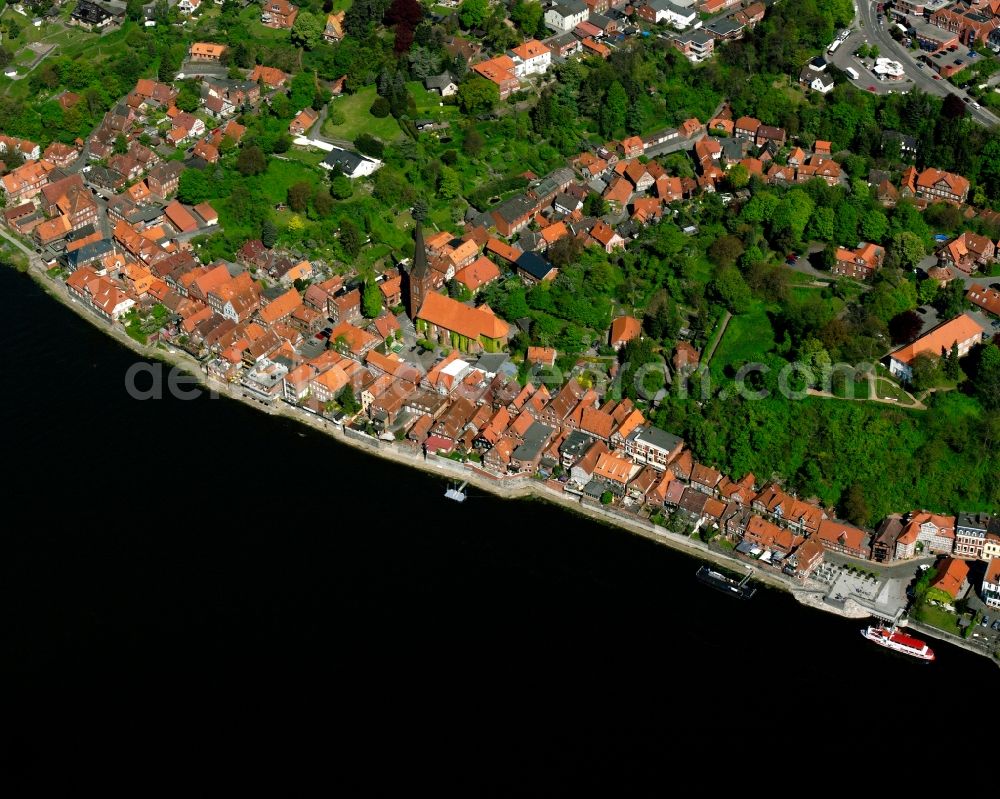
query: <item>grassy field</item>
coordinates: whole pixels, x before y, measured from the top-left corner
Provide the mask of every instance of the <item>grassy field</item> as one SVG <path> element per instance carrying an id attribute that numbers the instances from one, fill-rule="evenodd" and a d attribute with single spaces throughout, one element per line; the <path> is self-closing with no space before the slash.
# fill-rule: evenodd
<path id="1" fill-rule="evenodd" d="M 913 400 L 906 392 L 893 382 L 885 378 L 880 377 L 876 379 L 876 396 L 883 399 L 894 399 L 901 405 L 913 405 Z"/>
<path id="2" fill-rule="evenodd" d="M 711 362 L 712 377 L 717 381 L 723 378 L 725 367 L 732 366 L 738 368 L 741 364 L 758 360 L 776 347 L 775 332 L 768 314 L 770 308 L 761 302 L 756 302 L 748 313 L 737 315 L 732 318 Z"/>
<path id="3" fill-rule="evenodd" d="M 330 103 L 331 113 L 335 108 L 346 118 L 343 124 L 333 125 L 329 116 L 323 124 L 322 133 L 331 138 L 353 141 L 360 133 L 367 133 L 387 142 L 393 141 L 401 135 L 399 125 L 393 117 L 377 118 L 370 114 L 369 110 L 376 97 L 375 86 L 369 86 L 353 95 L 343 95 L 332 99 Z"/>
<path id="4" fill-rule="evenodd" d="M 954 634 L 960 635 L 961 631 L 958 625 L 959 616 L 925 602 L 915 609 L 914 615 L 917 620 Z"/>

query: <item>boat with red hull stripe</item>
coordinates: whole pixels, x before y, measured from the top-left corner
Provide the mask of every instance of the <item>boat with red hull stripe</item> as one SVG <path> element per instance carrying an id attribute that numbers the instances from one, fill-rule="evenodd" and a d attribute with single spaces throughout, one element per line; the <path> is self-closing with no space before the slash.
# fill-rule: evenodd
<path id="1" fill-rule="evenodd" d="M 861 632 L 862 636 L 880 646 L 929 662 L 935 660 L 935 655 L 932 649 L 923 641 L 903 633 L 894 628 L 890 629 L 880 626 L 870 626 Z"/>

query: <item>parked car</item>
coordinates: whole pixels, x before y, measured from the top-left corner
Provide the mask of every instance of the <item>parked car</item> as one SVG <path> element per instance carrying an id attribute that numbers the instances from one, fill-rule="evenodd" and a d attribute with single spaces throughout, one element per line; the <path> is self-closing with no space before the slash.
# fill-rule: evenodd
<path id="1" fill-rule="evenodd" d="M 934 80 L 939 80 L 941 79 L 939 74 L 934 74 L 933 77 Z"/>
<path id="2" fill-rule="evenodd" d="M 870 92 L 876 92 L 876 87 L 873 85 L 871 85 L 866 89 Z"/>
<path id="3" fill-rule="evenodd" d="M 993 630 L 1000 632 L 1000 619 L 998 619 L 993 622 L 992 626 L 991 626 Z"/>
<path id="4" fill-rule="evenodd" d="M 981 621 L 981 626 L 983 627 L 987 627 L 987 629 L 990 625 L 990 617 L 985 615 L 984 615 Z"/>
<path id="5" fill-rule="evenodd" d="M 953 62 L 954 64 L 959 66 L 963 64 L 965 62 L 961 59 L 955 59 Z"/>
<path id="6" fill-rule="evenodd" d="M 974 101 L 971 104 L 973 108 L 979 109 L 981 106 L 978 102 Z"/>

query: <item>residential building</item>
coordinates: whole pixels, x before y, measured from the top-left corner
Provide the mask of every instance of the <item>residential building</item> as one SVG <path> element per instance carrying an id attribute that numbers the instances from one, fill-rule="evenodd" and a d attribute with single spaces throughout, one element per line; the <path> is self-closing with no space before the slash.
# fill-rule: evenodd
<path id="1" fill-rule="evenodd" d="M 901 380 L 908 381 L 912 380 L 912 364 L 916 357 L 923 354 L 938 357 L 949 353 L 953 345 L 957 346 L 959 357 L 964 357 L 972 347 L 981 342 L 985 331 L 969 314 L 963 314 L 936 327 L 913 342 L 897 350 L 889 355 L 889 368 L 891 373 Z"/>
<path id="2" fill-rule="evenodd" d="M 429 76 L 424 79 L 424 85 L 427 90 L 436 92 L 443 97 L 448 97 L 457 94 L 458 89 L 458 85 L 454 77 L 449 72 L 445 72 L 439 75 Z"/>
<path id="3" fill-rule="evenodd" d="M 249 76 L 249 80 L 262 83 L 273 88 L 279 88 L 283 86 L 289 78 L 288 74 L 279 69 L 262 65 L 256 65 Z"/>
<path id="4" fill-rule="evenodd" d="M 992 32 L 1000 26 L 1000 21 L 997 17 L 996 13 L 987 6 L 986 15 L 979 10 L 957 4 L 937 9 L 928 16 L 931 24 L 958 35 L 959 41 L 971 48 L 979 44 L 986 42 Z"/>
<path id="5" fill-rule="evenodd" d="M 573 30 L 576 26 L 585 21 L 589 15 L 590 10 L 582 0 L 561 0 L 545 11 L 544 18 L 546 24 L 551 30 L 566 32 Z"/>
<path id="6" fill-rule="evenodd" d="M 261 22 L 267 27 L 278 29 L 291 29 L 298 14 L 298 7 L 284 0 L 264 0 L 261 16 Z"/>
<path id="7" fill-rule="evenodd" d="M 744 116 L 737 119 L 734 128 L 734 135 L 738 138 L 748 140 L 752 142 L 756 140 L 758 131 L 762 123 L 758 119 Z"/>
<path id="8" fill-rule="evenodd" d="M 925 511 L 911 513 L 895 542 L 894 557 L 898 560 L 914 557 L 918 552 L 937 554 L 938 553 L 950 554 L 954 550 L 955 536 L 955 517 L 932 514 Z"/>
<path id="9" fill-rule="evenodd" d="M 697 18 L 697 13 L 691 8 L 670 0 L 650 0 L 638 8 L 637 13 L 642 19 L 651 24 L 665 23 L 679 30 L 689 27 Z"/>
<path id="10" fill-rule="evenodd" d="M 693 63 L 699 63 L 711 57 L 714 53 L 715 39 L 708 33 L 703 30 L 697 29 L 676 35 L 673 41 L 674 47 L 684 54 L 687 59 Z"/>
<path id="11" fill-rule="evenodd" d="M 175 161 L 166 161 L 156 165 L 147 173 L 146 183 L 151 194 L 162 201 L 174 193 L 178 189 L 180 173 L 184 170 L 183 165 Z"/>
<path id="12" fill-rule="evenodd" d="M 624 448 L 626 453 L 637 462 L 649 465 L 660 471 L 665 471 L 670 463 L 679 456 L 684 445 L 684 441 L 677 436 L 654 426 L 645 426 L 633 430 L 626 436 Z"/>
<path id="13" fill-rule="evenodd" d="M 557 269 L 540 255 L 534 252 L 525 252 L 518 256 L 516 264 L 517 273 L 526 284 L 530 285 L 554 279 L 558 273 Z"/>
<path id="14" fill-rule="evenodd" d="M 1000 289 L 996 288 L 988 288 L 980 284 L 972 284 L 966 294 L 966 299 L 971 303 L 995 315 L 1000 316 Z"/>
<path id="15" fill-rule="evenodd" d="M 545 74 L 551 63 L 551 51 L 541 42 L 535 39 L 531 39 L 518 46 L 511 49 L 507 54 L 512 58 L 514 65 L 514 73 L 517 78 L 521 78 L 538 74 Z"/>
<path id="16" fill-rule="evenodd" d="M 832 274 L 845 276 L 860 280 L 865 280 L 871 277 L 881 266 L 884 260 L 885 252 L 881 246 L 870 243 L 862 243 L 854 250 L 839 247 L 836 252 L 836 261 L 831 270 Z"/>
<path id="17" fill-rule="evenodd" d="M 809 539 L 795 550 L 789 562 L 792 575 L 804 582 L 823 561 L 825 553 L 823 545 L 817 539 Z"/>
<path id="18" fill-rule="evenodd" d="M 870 558 L 870 538 L 866 531 L 848 524 L 825 518 L 820 524 L 817 533 L 817 538 L 826 549 L 843 553 L 857 558 L 866 559 Z"/>
<path id="19" fill-rule="evenodd" d="M 609 335 L 609 345 L 619 351 L 625 344 L 641 335 L 641 322 L 636 318 L 629 316 L 622 316 L 614 319 L 611 325 Z"/>
<path id="20" fill-rule="evenodd" d="M 295 117 L 289 125 L 289 133 L 294 136 L 302 136 L 308 133 L 309 131 L 318 120 L 318 114 L 311 108 L 307 108 L 300 111 Z"/>
<path id="21" fill-rule="evenodd" d="M 996 248 L 992 240 L 987 237 L 976 234 L 970 231 L 966 231 L 945 245 L 938 253 L 938 258 L 941 265 L 946 266 L 953 266 L 966 274 L 970 274 L 980 268 L 992 263 L 996 256 Z"/>
<path id="22" fill-rule="evenodd" d="M 992 518 L 988 515 L 981 513 L 959 513 L 956 519 L 954 554 L 960 558 L 971 559 L 978 559 L 982 557 L 987 531 Z"/>
<path id="23" fill-rule="evenodd" d="M 992 559 L 989 564 L 981 586 L 981 596 L 986 605 L 991 608 L 1000 610 L 1000 559 Z"/>
<path id="24" fill-rule="evenodd" d="M 228 49 L 225 45 L 203 42 L 194 42 L 189 49 L 189 56 L 191 60 L 196 61 L 221 62 L 223 56 Z"/>
<path id="25" fill-rule="evenodd" d="M 328 42 L 336 42 L 342 40 L 345 34 L 344 27 L 345 11 L 328 14 L 323 34 L 323 38 Z"/>
<path id="26" fill-rule="evenodd" d="M 948 595 L 952 600 L 956 600 L 962 593 L 969 571 L 969 567 L 966 561 L 956 558 L 946 557 L 938 564 L 934 578 L 930 581 L 930 587 L 938 590 Z"/>
<path id="27" fill-rule="evenodd" d="M 918 195 L 926 197 L 932 200 L 939 199 L 958 204 L 965 203 L 970 187 L 969 181 L 965 177 L 933 168 L 928 168 L 915 177 L 915 190 Z"/>
<path id="28" fill-rule="evenodd" d="M 520 83 L 515 73 L 515 62 L 509 55 L 503 55 L 472 65 L 471 69 L 478 74 L 497 85 L 501 101 L 505 99 L 512 93 L 519 89 Z"/>

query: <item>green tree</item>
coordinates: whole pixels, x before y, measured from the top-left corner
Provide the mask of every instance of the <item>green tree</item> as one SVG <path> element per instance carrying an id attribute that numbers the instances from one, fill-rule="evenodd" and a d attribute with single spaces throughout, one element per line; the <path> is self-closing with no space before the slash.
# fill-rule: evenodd
<path id="1" fill-rule="evenodd" d="M 628 105 L 628 97 L 621 83 L 616 80 L 612 83 L 607 92 L 605 101 L 600 110 L 600 130 L 602 135 L 608 138 L 612 137 L 624 130 L 626 116 Z"/>
<path id="2" fill-rule="evenodd" d="M 850 485 L 841 500 L 841 512 L 846 519 L 854 524 L 861 526 L 867 525 L 871 519 L 871 514 L 863 488 L 859 483 L 855 482 Z"/>
<path id="3" fill-rule="evenodd" d="M 921 305 L 933 303 L 937 296 L 940 286 L 939 281 L 930 278 L 920 281 L 918 288 L 918 299 Z"/>
<path id="4" fill-rule="evenodd" d="M 541 32 L 544 28 L 543 21 L 544 12 L 540 3 L 536 2 L 517 0 L 510 12 L 511 20 L 526 37 L 533 37 Z"/>
<path id="5" fill-rule="evenodd" d="M 348 415 L 352 415 L 356 414 L 361 410 L 361 406 L 354 392 L 354 388 L 349 384 L 344 387 L 337 395 L 337 402 L 344 413 Z"/>
<path id="6" fill-rule="evenodd" d="M 119 134 L 115 139 L 114 144 L 114 153 L 121 155 L 127 153 L 129 145 L 127 140 L 123 135 Z"/>
<path id="7" fill-rule="evenodd" d="M 480 154 L 485 143 L 483 136 L 474 128 L 470 127 L 466 132 L 463 141 L 462 148 L 464 153 L 469 156 L 474 158 Z"/>
<path id="8" fill-rule="evenodd" d="M 985 346 L 981 351 L 975 384 L 977 394 L 984 407 L 990 411 L 1000 410 L 1000 347 L 992 343 Z"/>
<path id="9" fill-rule="evenodd" d="M 324 21 L 317 15 L 304 9 L 299 11 L 290 34 L 291 43 L 307 50 L 313 50 L 321 43 L 325 26 Z"/>
<path id="10" fill-rule="evenodd" d="M 263 221 L 261 228 L 261 241 L 264 246 L 268 248 L 273 248 L 277 239 L 278 231 L 274 222 L 269 217 Z"/>
<path id="11" fill-rule="evenodd" d="M 266 171 L 267 165 L 267 160 L 261 148 L 255 145 L 247 147 L 241 150 L 236 160 L 236 168 L 243 176 L 251 176 L 261 174 Z"/>
<path id="12" fill-rule="evenodd" d="M 590 192 L 585 199 L 583 205 L 583 214 L 586 216 L 597 217 L 601 217 L 608 212 L 608 203 L 601 195 L 594 192 Z"/>
<path id="13" fill-rule="evenodd" d="M 287 195 L 287 201 L 290 208 L 297 213 L 303 212 L 307 207 L 312 197 L 313 192 L 311 184 L 305 181 L 299 181 L 288 188 Z"/>
<path id="14" fill-rule="evenodd" d="M 128 19 L 134 22 L 138 22 L 142 20 L 144 16 L 143 11 L 143 4 L 142 0 L 127 0 L 125 12 Z"/>
<path id="15" fill-rule="evenodd" d="M 876 243 L 880 243 L 884 237 L 888 229 L 889 225 L 888 220 L 882 212 L 876 209 L 870 210 L 861 217 L 860 224 L 861 232 L 865 240 Z"/>
<path id="16" fill-rule="evenodd" d="M 750 290 L 741 274 L 737 269 L 730 267 L 719 270 L 716 277 L 709 286 L 709 294 L 722 303 L 730 312 L 737 314 L 745 312 L 749 307 L 751 300 Z"/>
<path id="17" fill-rule="evenodd" d="M 915 268 L 923 259 L 925 255 L 925 248 L 921 239 L 913 233 L 908 231 L 903 231 L 893 235 L 887 249 L 886 266 L 907 270 Z"/>
<path id="18" fill-rule="evenodd" d="M 464 29 L 481 29 L 489 16 L 490 9 L 488 0 L 463 0 L 458 12 L 458 17 Z"/>
<path id="19" fill-rule="evenodd" d="M 437 195 L 443 199 L 453 199 L 459 196 L 461 189 L 461 184 L 458 175 L 454 170 L 447 167 L 442 167 L 438 180 Z"/>
<path id="20" fill-rule="evenodd" d="M 962 376 L 962 372 L 959 357 L 959 353 L 957 343 L 953 343 L 947 356 L 943 357 L 943 369 L 946 377 L 952 380 L 959 380 Z"/>
<path id="21" fill-rule="evenodd" d="M 360 252 L 363 245 L 364 239 L 362 232 L 350 219 L 344 218 L 340 224 L 340 244 L 342 249 L 347 256 L 352 259 L 356 258 Z"/>
<path id="22" fill-rule="evenodd" d="M 835 230 L 835 213 L 832 208 L 825 206 L 821 206 L 816 208 L 810 221 L 808 229 L 810 238 L 820 241 L 829 242 L 833 241 Z"/>
<path id="23" fill-rule="evenodd" d="M 196 169 L 185 169 L 180 175 L 177 198 L 185 204 L 197 204 L 212 198 L 212 188 L 208 178 L 202 170 Z"/>
<path id="24" fill-rule="evenodd" d="M 600 500 L 601 504 L 606 506 L 611 504 L 613 501 L 613 495 L 611 491 L 605 491 L 600 495 Z"/>
<path id="25" fill-rule="evenodd" d="M 746 166 L 738 163 L 731 168 L 727 173 L 727 177 L 730 185 L 734 190 L 739 190 L 744 188 L 748 185 L 750 178 L 750 173 Z"/>
<path id="26" fill-rule="evenodd" d="M 910 365 L 911 369 L 911 377 L 910 381 L 916 390 L 923 390 L 934 387 L 940 382 L 940 359 L 928 353 L 921 353 L 915 357 Z"/>
<path id="27" fill-rule="evenodd" d="M 353 193 L 353 185 L 350 179 L 341 174 L 333 177 L 330 182 L 330 193 L 333 198 L 340 200 L 346 199 L 351 197 Z"/>
<path id="28" fill-rule="evenodd" d="M 380 159 L 384 154 L 385 147 L 383 142 L 367 133 L 361 133 L 355 138 L 354 143 L 358 151 L 365 155 Z"/>
<path id="29" fill-rule="evenodd" d="M 942 319 L 950 319 L 956 317 L 965 310 L 967 303 L 965 296 L 965 286 L 961 280 L 952 280 L 939 291 L 934 304 L 938 311 L 939 315 Z"/>
<path id="30" fill-rule="evenodd" d="M 378 317 L 382 310 L 383 304 L 383 297 L 377 283 L 373 280 L 367 280 L 364 285 L 364 290 L 362 300 L 362 311 L 365 317 L 372 319 Z"/>
<path id="31" fill-rule="evenodd" d="M 499 103 L 499 90 L 496 84 L 484 78 L 476 76 L 463 82 L 458 91 L 458 103 L 465 114 L 477 114 L 489 112 Z"/>

